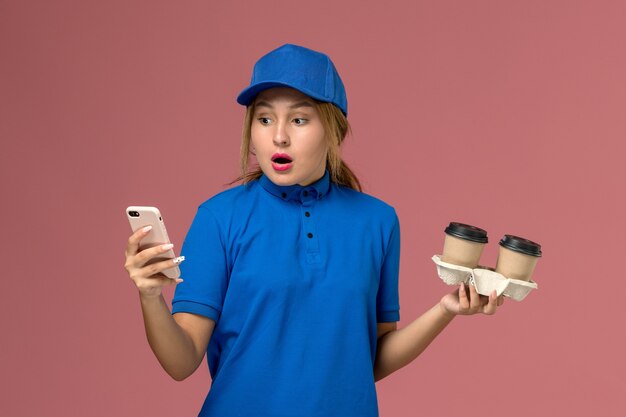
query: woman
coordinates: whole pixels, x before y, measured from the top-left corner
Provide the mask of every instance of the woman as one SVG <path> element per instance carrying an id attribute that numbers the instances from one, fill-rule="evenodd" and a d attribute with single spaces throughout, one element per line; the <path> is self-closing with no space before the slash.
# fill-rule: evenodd
<path id="1" fill-rule="evenodd" d="M 375 383 L 415 359 L 457 314 L 494 313 L 502 299 L 479 296 L 473 287 L 461 287 L 404 328 L 396 329 L 399 318 L 398 287 L 400 228 L 394 208 L 360 191 L 359 181 L 340 158 L 340 145 L 348 132 L 347 105 L 343 83 L 327 55 L 294 45 L 284 45 L 261 58 L 255 65 L 251 85 L 240 94 L 237 101 L 247 107 L 242 144 L 242 184 L 217 195 L 201 205 L 183 245 L 182 280 L 169 280 L 160 273 L 174 264 L 171 260 L 143 267 L 148 260 L 171 247 L 165 246 L 137 252 L 140 241 L 149 231 L 137 231 L 128 241 L 126 268 L 139 290 L 148 341 L 164 369 L 178 381 L 194 373 L 206 352 L 213 381 L 200 416 L 378 416 Z M 162 286 L 178 283 L 170 312 L 161 294 Z M 256 156 L 259 168 L 251 171 L 247 165 L 251 153 Z"/>

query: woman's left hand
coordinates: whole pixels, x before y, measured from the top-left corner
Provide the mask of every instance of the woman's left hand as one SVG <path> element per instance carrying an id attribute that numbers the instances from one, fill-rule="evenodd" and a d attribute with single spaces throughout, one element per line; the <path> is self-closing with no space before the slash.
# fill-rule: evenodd
<path id="1" fill-rule="evenodd" d="M 497 307 L 503 304 L 504 300 L 503 296 L 497 296 L 494 290 L 489 297 L 478 294 L 474 285 L 466 285 L 462 283 L 458 290 L 444 296 L 440 302 L 440 306 L 447 312 L 456 315 L 471 315 L 479 313 L 490 315 L 495 314 Z"/>

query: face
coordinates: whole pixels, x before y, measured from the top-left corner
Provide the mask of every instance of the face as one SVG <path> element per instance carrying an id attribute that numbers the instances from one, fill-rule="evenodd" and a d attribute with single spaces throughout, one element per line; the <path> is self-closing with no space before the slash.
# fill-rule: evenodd
<path id="1" fill-rule="evenodd" d="M 255 111 L 253 117 L 251 129 L 251 143 L 262 171 L 272 182 L 278 185 L 291 185 L 298 184 L 304 186 L 311 184 L 323 176 L 326 168 L 326 160 L 328 148 L 325 138 L 325 132 L 314 102 L 311 98 L 291 88 L 272 88 L 261 92 L 255 99 Z"/>

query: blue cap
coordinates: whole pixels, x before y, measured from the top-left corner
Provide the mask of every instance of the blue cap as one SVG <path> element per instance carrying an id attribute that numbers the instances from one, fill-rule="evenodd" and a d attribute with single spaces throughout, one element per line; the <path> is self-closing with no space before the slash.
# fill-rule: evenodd
<path id="1" fill-rule="evenodd" d="M 334 65 L 328 56 L 322 53 L 296 45 L 286 44 L 270 52 L 259 59 L 254 67 L 250 86 L 243 90 L 236 99 L 238 103 L 246 106 L 250 105 L 258 93 L 264 90 L 275 87 L 291 87 L 317 100 L 334 104 L 347 116 L 347 100 L 344 85 Z"/>

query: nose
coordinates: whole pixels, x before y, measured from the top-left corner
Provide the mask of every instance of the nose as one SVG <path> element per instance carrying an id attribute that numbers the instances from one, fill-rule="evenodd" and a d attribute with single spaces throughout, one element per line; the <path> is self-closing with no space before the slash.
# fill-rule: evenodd
<path id="1" fill-rule="evenodd" d="M 289 135 L 286 128 L 286 124 L 281 122 L 277 124 L 273 139 L 274 144 L 281 147 L 288 146 L 290 142 Z"/>

